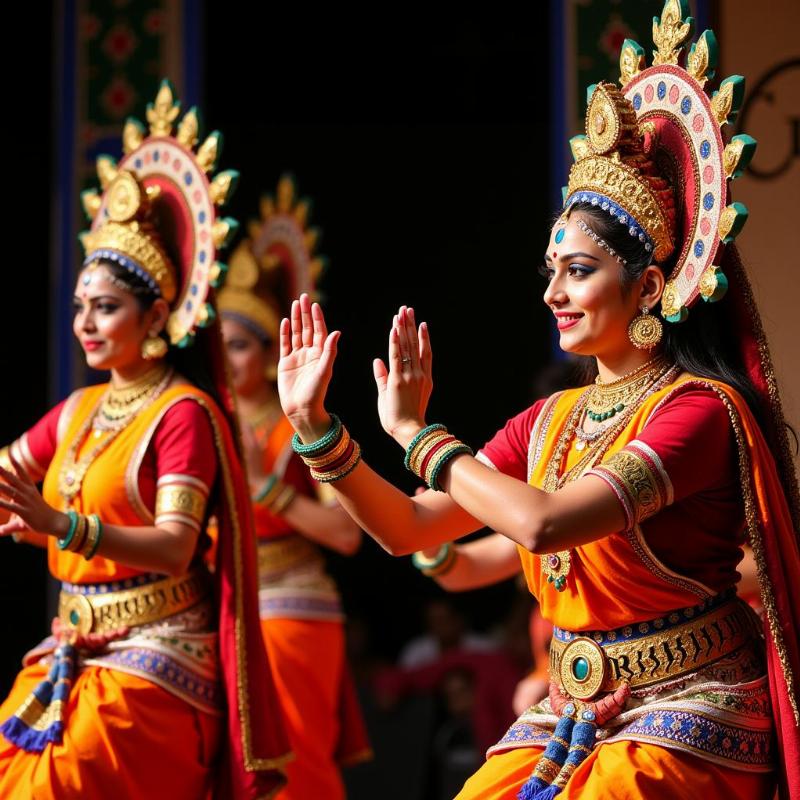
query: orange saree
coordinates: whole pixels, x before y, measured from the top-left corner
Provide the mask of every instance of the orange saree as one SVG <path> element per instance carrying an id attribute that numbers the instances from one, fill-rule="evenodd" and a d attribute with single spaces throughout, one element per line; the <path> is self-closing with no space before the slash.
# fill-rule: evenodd
<path id="1" fill-rule="evenodd" d="M 62 641 L 51 636 L 25 656 L 23 669 L 0 710 L 0 722 L 16 719 L 0 741 L 0 796 L 16 798 L 96 797 L 143 798 L 253 796 L 256 783 L 259 797 L 277 785 L 282 758 L 259 759 L 265 733 L 253 723 L 264 713 L 277 713 L 267 680 L 248 651 L 246 584 L 231 568 L 235 558 L 240 574 L 254 568 L 254 556 L 241 555 L 242 531 L 232 509 L 236 504 L 229 433 L 211 398 L 189 385 L 172 385 L 112 439 L 91 464 L 70 507 L 83 514 L 97 514 L 104 523 L 135 526 L 151 525 L 171 515 L 187 515 L 187 496 L 198 530 L 206 516 L 204 502 L 215 484 L 222 499 L 217 514 L 226 520 L 218 559 L 216 597 L 211 578 L 197 561 L 188 575 L 171 578 L 148 574 L 98 556 L 90 561 L 57 547 L 54 537 L 47 540 L 51 573 L 62 582 L 60 625 L 107 619 L 108 641 L 99 647 L 76 645 L 76 673 L 59 716 L 50 704 L 37 719 L 30 697 L 57 658 Z M 35 428 L 19 441 L 27 446 L 26 468 L 38 463 L 45 471 L 43 497 L 56 508 L 64 507 L 59 485 L 68 456 L 80 458 L 98 444 L 88 425 L 106 387 L 97 385 L 75 393 L 43 427 Z M 37 744 L 33 739 L 58 715 L 64 733 Z M 251 702 L 245 674 L 262 682 Z M 235 654 L 220 638 L 235 636 Z M 238 607 L 238 623 L 234 626 L 232 607 Z M 274 742 L 280 746 L 280 728 L 276 726 Z M 201 532 L 198 556 L 206 543 Z"/>
<path id="2" fill-rule="evenodd" d="M 607 659 L 619 679 L 649 674 L 645 688 L 634 688 L 619 715 L 598 724 L 595 745 L 562 789 L 567 798 L 678 796 L 690 785 L 692 797 L 772 797 L 776 766 L 787 762 L 775 744 L 772 714 L 776 686 L 793 699 L 793 679 L 785 654 L 794 646 L 775 606 L 774 572 L 765 567 L 766 536 L 784 543 L 786 579 L 800 579 L 796 547 L 775 468 L 747 405 L 728 387 L 715 382 L 673 375 L 646 398 L 598 463 L 587 463 L 579 480 L 604 480 L 618 496 L 628 521 L 627 529 L 569 551 L 570 574 L 562 592 L 545 579 L 540 557 L 519 549 L 529 587 L 539 601 L 544 617 L 555 624 L 550 676 L 560 668 L 557 656 L 577 636 L 589 637 L 609 652 L 636 653 L 636 641 L 644 642 L 636 656 Z M 458 800 L 515 798 L 529 779 L 560 718 L 552 696 L 523 714 L 488 755 L 487 763 L 466 784 Z M 534 419 L 521 415 L 484 448 L 478 458 L 518 478 L 522 469 L 531 484 L 542 488 L 557 440 L 584 389 L 554 394 Z M 774 608 L 764 621 L 767 644 L 766 668 L 763 644 L 738 601 L 732 598 L 746 530 L 759 562 L 765 606 Z M 558 470 L 564 474 L 585 455 L 574 440 Z M 670 680 L 672 661 L 690 664 L 694 658 L 699 666 Z M 726 619 L 714 618 L 714 609 L 730 609 Z M 520 453 L 521 429 L 526 428 L 525 449 Z"/>
<path id="3" fill-rule="evenodd" d="M 309 797 L 344 798 L 344 790 L 339 767 L 371 758 L 367 735 L 346 658 L 341 601 L 333 580 L 325 571 L 324 556 L 316 544 L 291 529 L 283 519 L 270 513 L 262 504 L 253 505 L 258 541 L 259 569 L 259 603 L 263 638 L 274 674 L 295 759 L 287 765 L 288 784 L 279 796 L 282 800 L 304 800 Z M 263 472 L 273 474 L 306 496 L 317 497 L 320 487 L 309 477 L 307 469 L 291 449 L 292 426 L 283 416 L 273 429 L 256 429 L 256 435 L 263 448 Z"/>

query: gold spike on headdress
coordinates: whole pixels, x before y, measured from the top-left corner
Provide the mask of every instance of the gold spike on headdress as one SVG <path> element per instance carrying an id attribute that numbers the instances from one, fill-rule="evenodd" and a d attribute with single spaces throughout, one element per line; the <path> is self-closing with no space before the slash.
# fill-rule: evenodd
<path id="1" fill-rule="evenodd" d="M 311 205 L 309 200 L 298 199 L 294 179 L 284 174 L 278 184 L 276 197 L 264 196 L 260 203 L 260 220 L 248 224 L 249 239 L 242 242 L 232 256 L 226 286 L 218 297 L 220 312 L 251 327 L 264 339 L 277 339 L 280 315 L 288 312 L 288 304 L 303 291 L 315 296 L 315 285 L 324 266 L 323 258 L 312 256 L 319 237 L 319 230 L 307 226 Z"/>
<path id="2" fill-rule="evenodd" d="M 571 146 L 575 162 L 571 170 L 565 200 L 567 205 L 587 201 L 612 215 L 662 263 L 674 257 L 674 263 L 661 299 L 661 314 L 672 323 L 686 319 L 689 307 L 699 299 L 714 301 L 722 298 L 728 283 L 718 266 L 720 247 L 737 236 L 748 216 L 744 205 L 729 202 L 727 181 L 741 174 L 755 151 L 755 141 L 747 135 L 737 135 L 725 147 L 719 129 L 734 118 L 743 98 L 744 79 L 737 75 L 725 79 L 709 99 L 703 87 L 713 77 L 717 59 L 717 43 L 712 31 L 704 31 L 687 52 L 685 69 L 679 63 L 693 26 L 686 0 L 665 0 L 661 17 L 653 20 L 654 57 L 652 66 L 646 67 L 644 48 L 627 38 L 620 53 L 621 91 L 603 82 L 592 91 L 586 118 L 586 135 L 572 139 Z M 681 202 L 676 204 L 672 189 L 682 192 Z M 678 230 L 683 241 L 675 241 Z"/>
<path id="3" fill-rule="evenodd" d="M 139 121 L 128 119 L 123 132 L 124 159 L 118 164 L 108 155 L 97 158 L 97 171 L 103 193 L 88 189 L 82 196 L 83 206 L 93 225 L 81 238 L 86 249 L 85 265 L 103 258 L 122 265 L 137 274 L 172 305 L 167 327 L 171 343 L 182 347 L 191 343 L 197 327 L 209 325 L 216 315 L 209 301 L 209 287 L 216 287 L 225 275 L 226 267 L 216 260 L 217 250 L 227 244 L 236 233 L 237 223 L 229 217 L 218 218 L 216 207 L 225 203 L 234 189 L 239 175 L 233 169 L 207 178 L 219 156 L 222 136 L 214 131 L 195 154 L 193 149 L 199 138 L 199 119 L 195 108 L 188 111 L 172 133 L 181 109 L 170 83 L 163 80 L 154 103 L 147 106 L 148 131 Z M 156 202 L 158 214 L 151 213 Z M 167 243 L 161 238 L 173 236 Z"/>

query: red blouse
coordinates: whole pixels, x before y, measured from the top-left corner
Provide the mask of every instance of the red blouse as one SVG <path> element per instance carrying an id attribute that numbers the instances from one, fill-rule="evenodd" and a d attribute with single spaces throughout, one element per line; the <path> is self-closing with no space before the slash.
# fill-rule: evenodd
<path id="1" fill-rule="evenodd" d="M 720 398 L 713 390 L 692 383 L 678 388 L 656 409 L 636 438 L 656 454 L 672 484 L 672 502 L 641 524 L 647 543 L 659 559 L 671 569 L 720 592 L 740 579 L 735 568 L 742 556 L 741 546 L 744 542 L 744 515 L 737 469 L 734 435 L 727 410 Z M 499 471 L 521 480 L 528 480 L 528 460 L 532 427 L 545 402 L 540 401 L 511 419 L 480 451 Z"/>

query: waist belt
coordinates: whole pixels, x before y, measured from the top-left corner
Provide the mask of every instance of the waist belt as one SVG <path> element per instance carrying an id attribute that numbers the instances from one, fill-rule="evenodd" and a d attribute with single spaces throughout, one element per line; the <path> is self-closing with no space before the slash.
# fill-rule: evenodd
<path id="1" fill-rule="evenodd" d="M 257 545 L 258 568 L 260 577 L 273 576 L 303 567 L 312 566 L 322 566 L 324 562 L 318 548 L 304 537 L 295 535 L 284 538 L 260 540 Z"/>
<path id="2" fill-rule="evenodd" d="M 81 634 L 114 630 L 125 626 L 134 627 L 156 622 L 189 609 L 210 595 L 210 577 L 205 570 L 199 569 L 181 577 L 141 576 L 125 581 L 103 584 L 73 584 L 63 583 L 59 598 L 58 616 L 63 624 Z"/>
<path id="3" fill-rule="evenodd" d="M 671 612 L 664 617 L 607 632 L 573 633 L 555 627 L 550 649 L 550 675 L 566 693 L 578 700 L 590 700 L 600 693 L 612 692 L 624 683 L 635 689 L 677 678 L 698 670 L 732 653 L 755 638 L 758 630 L 752 610 L 735 596 L 727 595 L 715 598 L 699 606 Z"/>

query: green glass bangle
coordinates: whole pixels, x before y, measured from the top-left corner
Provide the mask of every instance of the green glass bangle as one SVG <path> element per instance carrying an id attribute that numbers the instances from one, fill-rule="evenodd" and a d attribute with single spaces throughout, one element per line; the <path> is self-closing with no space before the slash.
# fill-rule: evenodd
<path id="1" fill-rule="evenodd" d="M 332 424 L 330 429 L 318 440 L 309 444 L 303 444 L 297 432 L 292 438 L 292 447 L 295 453 L 302 456 L 314 457 L 322 454 L 333 446 L 341 433 L 342 427 L 341 421 L 336 414 L 330 414 L 331 418 Z"/>
<path id="2" fill-rule="evenodd" d="M 87 561 L 92 559 L 96 553 L 103 535 L 103 527 L 99 518 L 96 514 L 92 514 L 91 517 L 93 518 L 98 529 L 98 534 L 94 544 L 90 550 L 84 556 Z"/>
<path id="3" fill-rule="evenodd" d="M 57 540 L 57 547 L 61 550 L 66 550 L 72 542 L 77 529 L 79 515 L 75 511 L 71 510 L 66 512 L 67 515 L 70 521 L 70 525 L 66 538 Z"/>
<path id="4" fill-rule="evenodd" d="M 263 502 L 265 498 L 274 487 L 278 479 L 275 474 L 271 474 L 267 479 L 263 487 L 258 491 L 256 495 L 252 497 L 252 500 L 257 503 Z"/>
<path id="5" fill-rule="evenodd" d="M 451 553 L 452 543 L 448 542 L 440 546 L 436 555 L 430 559 L 424 556 L 421 551 L 415 552 L 412 556 L 412 563 L 414 567 L 421 571 L 426 571 L 435 570 L 443 565 Z"/>
<path id="6" fill-rule="evenodd" d="M 404 461 L 404 466 L 410 471 L 414 471 L 411 469 L 410 462 L 411 458 L 416 447 L 422 439 L 430 433 L 439 430 L 446 432 L 447 428 L 442 424 L 431 424 L 422 429 L 412 440 L 406 449 L 406 453 Z"/>
<path id="7" fill-rule="evenodd" d="M 473 450 L 467 445 L 462 443 L 461 446 L 443 454 L 439 461 L 432 470 L 431 475 L 430 488 L 439 492 L 443 491 L 438 482 L 438 477 L 441 471 L 451 459 L 460 454 L 465 454 L 474 455 Z"/>

